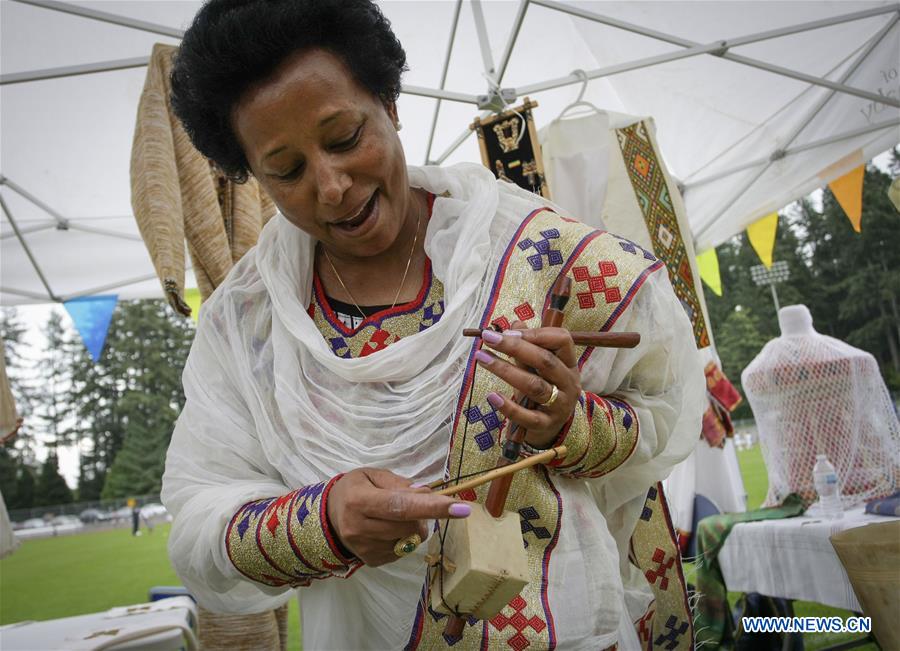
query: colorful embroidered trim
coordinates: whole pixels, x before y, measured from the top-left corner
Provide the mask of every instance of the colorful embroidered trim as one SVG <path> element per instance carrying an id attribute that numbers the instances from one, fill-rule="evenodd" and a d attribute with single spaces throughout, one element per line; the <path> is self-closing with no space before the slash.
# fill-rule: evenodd
<path id="1" fill-rule="evenodd" d="M 693 326 L 695 340 L 698 348 L 704 348 L 710 345 L 707 328 L 695 286 L 691 264 L 675 212 L 663 170 L 644 122 L 639 122 L 631 126 L 616 131 L 623 158 L 650 236 L 656 256 L 665 262 L 673 288 L 688 315 Z"/>
<path id="2" fill-rule="evenodd" d="M 553 445 L 565 444 L 568 448 L 568 455 L 547 465 L 562 474 L 582 478 L 598 478 L 621 466 L 631 455 L 635 449 L 639 435 L 639 424 L 637 416 L 632 407 L 623 399 L 616 397 L 605 398 L 585 391 L 568 426 Z"/>
<path id="3" fill-rule="evenodd" d="M 327 496 L 333 484 L 343 475 L 339 475 L 329 481 L 307 486 L 277 498 L 269 498 L 253 501 L 243 505 L 232 518 L 226 530 L 225 540 L 227 553 L 236 569 L 252 580 L 272 586 L 307 586 L 312 580 L 335 576 L 350 576 L 362 563 L 344 557 L 339 548 L 327 522 L 326 508 Z"/>
<path id="4" fill-rule="evenodd" d="M 554 281 L 559 274 L 570 274 L 575 280 L 565 319 L 566 326 L 575 330 L 608 330 L 625 311 L 648 276 L 664 266 L 653 255 L 627 240 L 563 219 L 548 209 L 539 209 L 526 216 L 507 248 L 499 264 L 480 327 L 508 328 L 514 320 L 522 320 L 530 327 L 537 327 Z M 556 648 L 558 636 L 548 594 L 550 558 L 558 540 L 564 509 L 562 498 L 546 468 L 534 472 L 518 473 L 513 481 L 505 509 L 519 513 L 532 578 L 523 591 L 489 622 L 470 619 L 461 638 L 448 639 L 443 636 L 444 617 L 424 605 L 431 602 L 426 585 L 409 638 L 407 649 L 486 648 L 495 649 Z M 488 470 L 496 466 L 505 420 L 485 399 L 489 392 L 509 393 L 509 386 L 473 361 L 481 340 L 474 340 L 460 391 L 446 469 L 447 477 Z M 600 408 L 616 411 L 622 437 L 605 463 L 600 448 L 584 472 L 602 474 L 618 463 L 619 449 L 629 455 L 638 434 L 634 411 L 630 411 L 632 439 L 624 431 L 624 420 L 631 407 L 608 406 L 604 403 Z M 461 499 L 483 501 L 487 493 L 486 485 L 460 494 Z M 583 364 L 591 350 L 581 346 L 575 351 Z"/>
<path id="5" fill-rule="evenodd" d="M 423 331 L 439 321 L 444 312 L 443 285 L 432 273 L 430 260 L 426 259 L 423 279 L 419 294 L 413 301 L 378 312 L 366 318 L 356 330 L 349 329 L 341 322 L 328 303 L 318 274 L 314 276 L 314 298 L 308 313 L 337 357 L 350 358 L 363 357 L 381 350 L 404 337 Z"/>
<path id="6" fill-rule="evenodd" d="M 694 631 L 692 615 L 688 602 L 680 552 L 660 482 L 648 490 L 643 510 L 632 534 L 630 560 L 641 571 L 654 593 L 654 598 L 645 614 L 634 624 L 643 649 L 650 651 L 658 649 L 686 651 L 694 649 Z"/>

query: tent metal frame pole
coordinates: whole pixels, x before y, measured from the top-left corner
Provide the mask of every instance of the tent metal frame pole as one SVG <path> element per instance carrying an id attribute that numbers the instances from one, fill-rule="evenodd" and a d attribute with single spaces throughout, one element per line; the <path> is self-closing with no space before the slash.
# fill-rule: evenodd
<path id="1" fill-rule="evenodd" d="M 60 230 L 76 230 L 94 233 L 121 239 L 136 241 L 143 241 L 142 238 L 136 235 L 90 226 L 85 226 L 77 223 L 70 219 L 63 216 L 48 205 L 20 186 L 6 177 L 0 177 L 0 185 L 5 185 L 18 194 L 51 216 L 56 220 L 57 224 L 56 228 Z"/>
<path id="2" fill-rule="evenodd" d="M 770 64 L 766 62 L 728 52 L 729 47 L 733 47 L 734 41 L 720 41 L 717 50 L 708 54 L 741 64 L 755 67 L 770 72 L 878 102 L 900 107 L 900 100 L 895 100 L 862 90 Z M 530 0 L 534 4 L 627 31 L 687 48 L 691 48 L 705 45 L 699 43 L 592 12 L 563 4 L 554 0 Z M 872 9 L 777 30 L 737 38 L 738 44 L 746 45 L 750 43 L 827 26 L 900 11 L 900 6 L 894 5 Z M 527 88 L 534 88 L 541 85 L 535 84 Z"/>
<path id="3" fill-rule="evenodd" d="M 53 292 L 41 268 L 26 241 L 23 234 L 19 230 L 18 226 L 6 202 L 0 192 L 0 207 L 5 214 L 13 229 L 21 245 L 47 292 L 47 297 L 54 301 L 58 301 L 58 297 Z"/>
<path id="4" fill-rule="evenodd" d="M 812 149 L 850 138 L 859 136 L 895 126 L 900 126 L 900 118 L 890 120 L 863 127 L 799 146 L 783 150 L 783 158 Z M 706 184 L 745 170 L 764 164 L 773 160 L 771 155 L 767 157 L 759 158 L 716 174 L 684 184 L 684 191 L 690 190 L 698 186 Z"/>
<path id="5" fill-rule="evenodd" d="M 53 0 L 13 0 L 19 3 L 78 16 L 90 19 L 179 39 L 183 37 L 184 31 L 179 29 L 145 21 L 138 20 L 69 3 L 60 2 Z"/>
<path id="6" fill-rule="evenodd" d="M 28 191 L 23 188 L 6 176 L 0 176 L 0 185 L 5 185 L 22 197 L 51 216 L 56 220 L 58 228 L 64 229 L 68 229 L 70 225 L 69 220 L 63 216 L 51 207 L 43 202 Z"/>
<path id="7" fill-rule="evenodd" d="M 495 68 L 482 7 L 481 0 L 470 0 L 477 36 L 484 67 L 484 71 L 487 76 L 492 82 L 496 82 L 495 72 Z"/>
<path id="8" fill-rule="evenodd" d="M 621 73 L 653 66 L 673 61 L 711 53 L 722 49 L 721 43 L 712 43 L 672 52 L 596 69 L 584 72 L 589 80 L 606 77 Z M 573 73 L 565 76 L 516 88 L 517 95 L 526 95 L 584 82 L 584 78 L 579 75 Z"/>
<path id="9" fill-rule="evenodd" d="M 822 146 L 828 145 L 838 141 L 871 133 L 896 126 L 900 126 L 900 118 L 897 118 L 865 127 L 817 141 L 816 141 L 785 150 L 785 156 L 800 153 Z"/>
<path id="10" fill-rule="evenodd" d="M 496 77 L 496 83 L 499 85 L 501 83 L 507 67 L 529 5 L 531 0 L 521 0 L 514 22 L 513 28 L 507 42 Z M 459 148 L 468 138 L 472 134 L 472 130 L 467 127 L 448 147 L 434 163 L 441 164 Z M 485 111 L 479 116 L 481 120 L 493 114 L 492 111 Z"/>
<path id="11" fill-rule="evenodd" d="M 466 127 L 465 129 L 448 147 L 435 162 L 435 164 L 440 165 L 462 145 L 473 132 L 470 128 Z M 491 111 L 483 111 L 479 117 L 481 119 L 485 119 L 494 113 Z"/>
<path id="12" fill-rule="evenodd" d="M 69 230 L 74 230 L 102 235 L 115 238 L 132 241 L 143 242 L 143 238 L 138 235 L 113 231 L 108 229 L 98 228 L 90 226 L 84 226 L 79 224 L 74 221 L 69 221 Z"/>
<path id="13" fill-rule="evenodd" d="M 509 63 L 516 42 L 529 6 L 530 0 L 521 0 L 513 24 L 511 32 L 500 61 L 497 67 L 496 77 L 498 84 L 502 81 Z"/>
<path id="14" fill-rule="evenodd" d="M 23 227 L 19 228 L 19 232 L 23 235 L 57 228 L 56 223 L 46 223 L 27 227 Z M 13 232 L 8 232 L 0 235 L 0 240 L 4 240 L 18 236 L 14 230 Z"/>
<path id="15" fill-rule="evenodd" d="M 46 301 L 47 297 L 43 295 L 30 292 L 26 290 L 15 289 L 10 287 L 0 286 L 0 293 L 5 293 L 17 295 L 25 297 L 40 301 Z"/>
<path id="16" fill-rule="evenodd" d="M 477 105 L 478 101 L 477 97 L 474 95 L 441 89 L 432 89 L 424 87 L 403 85 L 400 92 L 407 94 L 437 99 L 452 101 Z"/>
<path id="17" fill-rule="evenodd" d="M 444 89 L 448 72 L 457 30 L 458 26 L 459 18 L 461 12 L 462 0 L 457 0 L 455 8 L 440 80 L 439 86 L 442 91 Z M 435 105 L 426 149 L 424 165 L 430 164 L 430 157 L 437 125 L 442 99 L 437 99 Z"/>
<path id="18" fill-rule="evenodd" d="M 800 97 L 803 93 L 801 95 L 793 98 L 775 110 L 758 125 L 742 135 L 736 140 L 724 146 L 701 165 L 682 179 L 679 184 L 683 187 L 692 185 L 694 178 L 703 179 L 702 172 L 713 163 L 717 162 L 720 157 L 732 151 L 741 145 L 744 141 L 758 133 L 764 124 L 775 119 Z M 864 44 L 837 63 L 825 74 L 829 76 L 839 69 L 865 48 Z M 746 163 L 733 167 L 734 171 L 747 168 Z M 814 88 L 810 87 L 803 92 L 808 93 L 814 91 Z"/>
<path id="19" fill-rule="evenodd" d="M 69 77 L 90 74 L 146 67 L 149 62 L 149 56 L 131 58 L 84 64 L 5 74 L 0 75 L 0 85 L 4 85 Z"/>
<path id="20" fill-rule="evenodd" d="M 785 150 L 811 122 L 828 101 L 833 98 L 835 90 L 823 97 L 807 114 L 796 129 L 794 129 L 785 141 L 781 150 L 774 152 L 758 173 L 754 174 L 748 182 L 742 185 L 740 190 L 716 212 L 714 216 L 698 227 L 693 236 L 695 241 L 704 235 L 720 217 L 750 189 L 762 175 L 766 173 L 773 163 L 783 157 Z M 848 79 L 859 67 L 872 51 L 893 28 L 899 17 L 895 14 L 893 18 L 879 30 L 877 34 L 871 38 L 865 47 L 846 71 L 838 78 L 842 81 Z"/>
<path id="21" fill-rule="evenodd" d="M 862 49 L 856 60 L 845 74 L 848 78 L 854 72 L 865 59 L 882 41 L 900 19 L 900 15 L 895 15 Z M 770 156 L 748 163 L 743 164 L 699 180 L 698 182 L 684 182 L 684 187 L 689 188 L 716 180 L 762 163 L 771 158 Z M 819 101 L 814 109 L 809 112 L 808 117 L 800 129 L 793 134 L 787 144 L 793 141 L 821 110 L 834 94 L 834 90 Z M 836 138 L 840 139 L 851 137 L 841 135 Z"/>
<path id="22" fill-rule="evenodd" d="M 106 291 L 158 278 L 157 273 L 153 273 L 97 287 L 77 292 L 61 297 L 61 302 L 73 299 L 96 294 L 100 292 Z M 186 270 L 190 268 L 186 266 Z"/>

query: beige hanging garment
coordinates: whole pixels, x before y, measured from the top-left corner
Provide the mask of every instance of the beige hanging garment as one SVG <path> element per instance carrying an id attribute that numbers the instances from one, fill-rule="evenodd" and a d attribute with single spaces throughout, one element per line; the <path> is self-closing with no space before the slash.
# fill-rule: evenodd
<path id="1" fill-rule="evenodd" d="M 170 75 L 173 57 L 177 50 L 174 46 L 155 44 L 139 106 L 131 160 L 132 204 L 135 216 L 168 300 L 176 311 L 188 316 L 191 310 L 183 300 L 185 268 L 184 248 L 187 243 L 201 295 L 204 301 L 222 281 L 236 261 L 254 245 L 262 227 L 275 212 L 274 205 L 252 177 L 245 183 L 237 184 L 228 179 L 194 148 L 170 105 Z"/>

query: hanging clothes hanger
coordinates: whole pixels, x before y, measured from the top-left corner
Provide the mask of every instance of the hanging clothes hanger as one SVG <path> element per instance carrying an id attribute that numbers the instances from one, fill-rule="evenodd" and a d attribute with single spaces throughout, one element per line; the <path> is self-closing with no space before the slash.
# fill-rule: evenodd
<path id="1" fill-rule="evenodd" d="M 564 108 L 554 121 L 555 122 L 563 118 L 569 112 L 574 109 L 581 108 L 589 109 L 596 113 L 602 113 L 603 111 L 590 102 L 583 99 L 589 80 L 586 73 L 583 69 L 577 69 L 572 72 L 582 79 L 582 86 L 578 95 L 575 101 Z"/>

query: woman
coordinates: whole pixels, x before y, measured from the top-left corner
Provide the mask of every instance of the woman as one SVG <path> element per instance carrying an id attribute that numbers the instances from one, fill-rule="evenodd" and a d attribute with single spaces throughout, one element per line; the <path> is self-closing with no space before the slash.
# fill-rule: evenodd
<path id="1" fill-rule="evenodd" d="M 692 449 L 699 427 L 703 381 L 688 322 L 658 261 L 638 247 L 557 216 L 542 199 L 501 182 L 477 165 L 408 169 L 397 132 L 400 127 L 396 103 L 406 56 L 377 7 L 366 0 L 213 0 L 203 7 L 185 36 L 172 75 L 173 105 L 196 147 L 236 179 L 254 175 L 281 211 L 206 304 L 184 377 L 187 400 L 169 448 L 163 493 L 166 506 L 175 515 L 169 549 L 178 574 L 205 607 L 225 612 L 253 612 L 281 605 L 301 585 L 304 649 L 376 649 L 445 647 L 444 620 L 425 605 L 423 540 L 433 519 L 465 518 L 485 488 L 454 498 L 433 495 L 421 485 L 444 475 L 451 477 L 495 466 L 502 434 L 512 422 L 528 428 L 527 444 L 540 449 L 564 442 L 570 455 L 552 467 L 517 474 L 506 509 L 520 512 L 532 581 L 491 624 L 469 621 L 460 647 L 606 648 L 633 638 L 621 575 L 629 572 L 626 550 L 651 486 Z M 561 272 L 576 279 L 565 322 L 572 329 L 638 330 L 644 341 L 634 351 L 576 348 L 566 330 L 537 327 L 548 289 Z M 465 340 L 461 329 L 476 325 L 506 329 Z M 528 410 L 510 399 L 516 389 L 542 406 Z"/>

